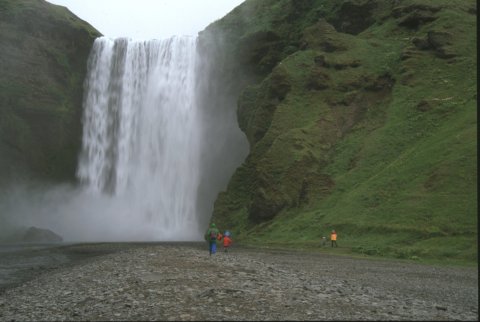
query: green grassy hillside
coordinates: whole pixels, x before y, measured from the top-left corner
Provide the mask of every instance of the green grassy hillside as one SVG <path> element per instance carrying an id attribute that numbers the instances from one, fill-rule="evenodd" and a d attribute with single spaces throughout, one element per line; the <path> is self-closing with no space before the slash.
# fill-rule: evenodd
<path id="1" fill-rule="evenodd" d="M 81 117 L 83 86 L 89 52 L 95 38 L 100 35 L 96 30 L 63 7 L 50 4 L 42 0 L 0 0 L 0 175 L 0 182 L 16 179 L 20 176 L 34 176 L 56 180 L 74 180 L 78 152 L 81 141 Z"/>
<path id="2" fill-rule="evenodd" d="M 238 120 L 250 143 L 250 154 L 217 199 L 212 220 L 219 226 L 233 231 L 238 242 L 268 245 L 319 248 L 320 238 L 336 228 L 339 237 L 338 244 L 345 250 L 371 255 L 415 259 L 451 259 L 457 261 L 477 261 L 477 107 L 476 5 L 475 1 L 286 1 L 260 1 L 248 0 L 222 19 L 209 26 L 201 36 L 202 41 L 215 49 L 223 48 L 225 56 L 217 54 L 223 70 L 217 72 L 238 92 Z"/>

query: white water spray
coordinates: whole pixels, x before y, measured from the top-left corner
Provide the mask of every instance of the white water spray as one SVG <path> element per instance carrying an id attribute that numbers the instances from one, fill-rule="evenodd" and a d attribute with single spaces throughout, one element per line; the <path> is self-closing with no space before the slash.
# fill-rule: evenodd
<path id="1" fill-rule="evenodd" d="M 17 227 L 34 226 L 53 230 L 68 242 L 99 241 L 202 241 L 218 193 L 226 188 L 229 178 L 248 153 L 248 141 L 238 127 L 235 110 L 237 95 L 224 90 L 228 86 L 215 68 L 215 59 L 218 48 L 197 51 L 195 37 L 176 37 L 165 40 L 137 41 L 122 39 L 114 40 L 102 37 L 96 39 L 90 55 L 85 86 L 82 147 L 77 172 L 81 185 L 52 185 L 40 182 L 8 186 L 0 195 L 0 238 Z M 236 227 L 220 227 L 234 231 Z"/>
<path id="2" fill-rule="evenodd" d="M 122 38 L 114 40 L 102 37 L 95 40 L 90 58 L 84 105 L 84 124 L 83 147 L 78 168 L 78 176 L 92 194 L 108 200 L 109 207 L 103 210 L 113 214 L 98 213 L 97 215 L 112 218 L 120 239 L 152 239 L 156 240 L 183 239 L 189 240 L 198 239 L 201 234 L 195 208 L 199 181 L 199 118 L 197 114 L 195 92 L 195 66 L 196 54 L 195 39 L 190 37 L 176 37 L 166 40 L 134 41 Z"/>

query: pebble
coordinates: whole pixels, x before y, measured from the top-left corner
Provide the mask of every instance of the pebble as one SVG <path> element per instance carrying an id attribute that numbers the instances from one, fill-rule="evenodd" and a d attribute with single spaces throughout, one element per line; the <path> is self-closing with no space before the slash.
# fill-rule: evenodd
<path id="1" fill-rule="evenodd" d="M 360 259 L 316 253 L 239 248 L 232 248 L 228 254 L 220 252 L 210 257 L 207 248 L 184 245 L 146 245 L 96 257 L 69 267 L 59 267 L 23 284 L 0 293 L 0 320 L 40 320 L 44 321 L 71 320 L 75 321 L 136 320 L 444 320 L 478 320 L 478 283 L 477 268 L 449 267 L 436 267 L 414 263 Z"/>

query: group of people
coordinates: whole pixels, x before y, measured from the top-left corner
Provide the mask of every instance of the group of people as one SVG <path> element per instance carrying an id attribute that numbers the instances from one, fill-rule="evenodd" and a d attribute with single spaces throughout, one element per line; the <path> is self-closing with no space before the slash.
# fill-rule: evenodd
<path id="1" fill-rule="evenodd" d="M 209 250 L 210 256 L 216 253 L 217 249 L 217 241 L 222 242 L 223 242 L 223 248 L 224 252 L 228 252 L 229 247 L 230 247 L 233 242 L 230 231 L 226 230 L 225 229 L 223 235 L 213 222 L 205 234 L 205 238 L 209 243 Z"/>
<path id="2" fill-rule="evenodd" d="M 332 230 L 331 234 L 330 235 L 331 247 L 338 247 L 337 244 L 337 234 L 335 230 Z M 326 245 L 327 240 L 326 237 L 322 237 L 322 246 L 325 247 Z"/>
<path id="3" fill-rule="evenodd" d="M 213 222 L 208 229 L 205 235 L 205 239 L 209 244 L 209 251 L 210 255 L 215 254 L 217 250 L 217 242 L 223 241 L 223 248 L 224 252 L 227 252 L 233 241 L 231 235 L 230 231 L 226 230 L 222 234 Z M 337 247 L 337 234 L 335 230 L 332 230 L 330 235 L 331 247 Z M 327 241 L 326 237 L 322 237 L 322 246 L 325 247 Z"/>

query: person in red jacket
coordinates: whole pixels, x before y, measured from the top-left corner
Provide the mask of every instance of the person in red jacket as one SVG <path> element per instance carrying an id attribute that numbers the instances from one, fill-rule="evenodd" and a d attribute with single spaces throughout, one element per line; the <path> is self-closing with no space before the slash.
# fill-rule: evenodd
<path id="1" fill-rule="evenodd" d="M 228 252 L 228 250 L 232 243 L 231 235 L 229 231 L 225 231 L 224 235 L 223 236 L 223 242 L 224 252 Z"/>

